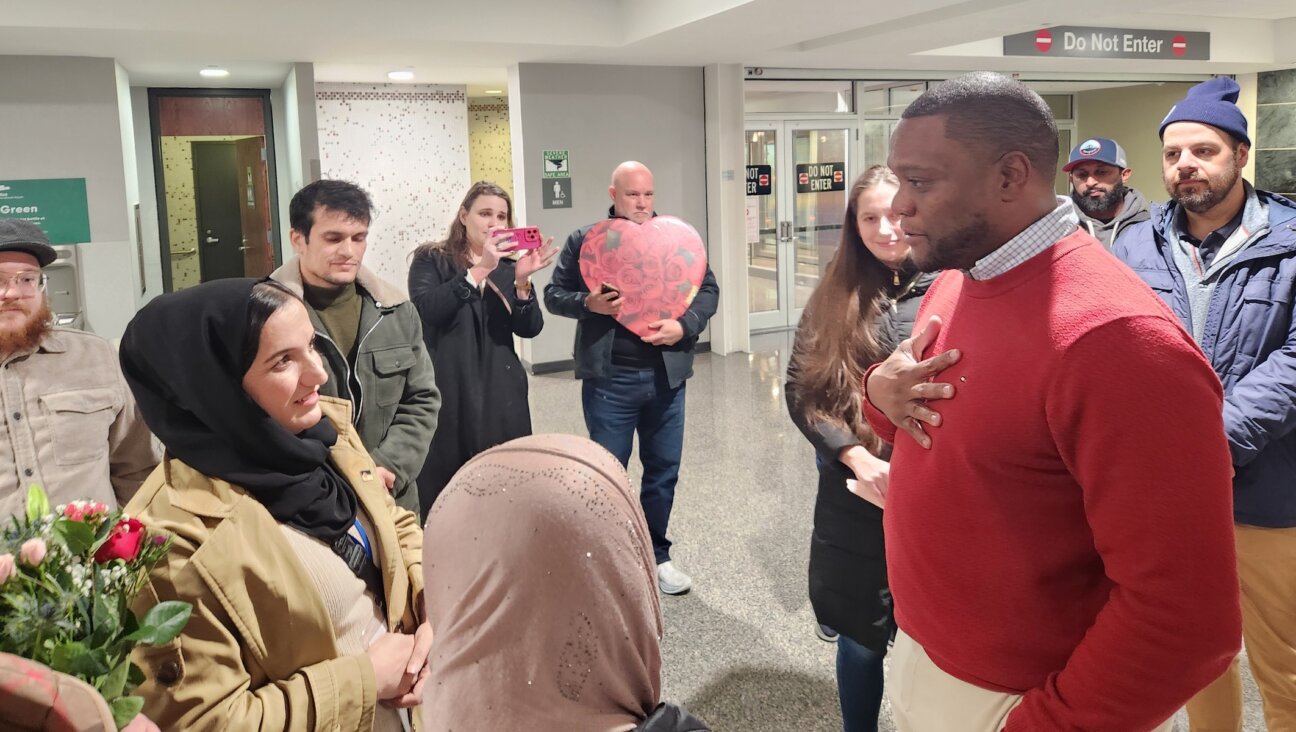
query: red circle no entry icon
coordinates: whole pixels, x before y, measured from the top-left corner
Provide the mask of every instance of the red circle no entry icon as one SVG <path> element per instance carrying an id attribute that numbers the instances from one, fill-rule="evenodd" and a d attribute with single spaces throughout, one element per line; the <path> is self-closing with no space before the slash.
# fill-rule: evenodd
<path id="1" fill-rule="evenodd" d="M 1175 56 L 1184 56 L 1187 50 L 1187 44 L 1185 36 L 1180 34 L 1173 37 L 1172 42 L 1172 50 Z"/>
<path id="2" fill-rule="evenodd" d="M 809 177 L 807 173 L 800 173 L 798 177 L 799 183 L 802 185 L 807 185 L 809 182 Z"/>
<path id="3" fill-rule="evenodd" d="M 759 175 L 758 182 L 761 187 L 765 187 L 770 185 L 770 175 Z"/>
<path id="4" fill-rule="evenodd" d="M 1048 29 L 1042 29 L 1035 35 L 1035 44 L 1037 49 L 1042 53 L 1046 53 L 1051 50 L 1053 42 L 1053 35 Z"/>

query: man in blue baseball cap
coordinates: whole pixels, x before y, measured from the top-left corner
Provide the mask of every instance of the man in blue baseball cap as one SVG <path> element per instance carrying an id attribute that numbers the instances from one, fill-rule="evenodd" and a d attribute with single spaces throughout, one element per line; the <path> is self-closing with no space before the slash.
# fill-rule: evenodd
<path id="1" fill-rule="evenodd" d="M 1171 201 L 1153 207 L 1151 221 L 1129 228 L 1112 249 L 1169 304 L 1212 363 L 1225 389 L 1223 423 L 1234 463 L 1234 509 L 1236 548 L 1242 599 L 1243 637 L 1251 671 L 1258 684 L 1269 730 L 1296 730 L 1296 526 L 1296 324 L 1292 315 L 1296 296 L 1296 205 L 1284 198 L 1252 187 L 1239 173 L 1248 161 L 1250 145 L 1246 118 L 1236 104 L 1240 88 L 1231 78 L 1221 77 L 1198 84 L 1170 110 L 1160 126 L 1164 180 Z M 1242 729 L 1242 698 L 1239 669 L 1236 660 L 1225 675 L 1197 695 L 1187 706 L 1193 731 Z M 1194 450 L 1192 435 L 1185 435 L 1184 451 Z"/>
<path id="2" fill-rule="evenodd" d="M 1126 185 L 1132 171 L 1128 166 L 1123 148 L 1114 139 L 1097 137 L 1085 140 L 1071 150 L 1069 162 L 1062 169 L 1068 174 L 1072 189 L 1071 198 L 1083 226 L 1109 249 L 1120 232 L 1130 224 L 1148 220 L 1149 216 L 1148 202 L 1138 191 Z"/>

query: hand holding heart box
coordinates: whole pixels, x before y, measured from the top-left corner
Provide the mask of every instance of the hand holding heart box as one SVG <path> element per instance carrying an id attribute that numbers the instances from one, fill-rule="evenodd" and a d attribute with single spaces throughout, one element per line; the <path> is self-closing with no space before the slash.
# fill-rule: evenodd
<path id="1" fill-rule="evenodd" d="M 653 334 L 649 324 L 659 320 L 678 319 L 684 314 L 700 288 L 707 268 L 705 248 L 696 230 L 684 221 L 670 216 L 658 216 L 641 225 L 621 218 L 609 219 L 593 226 L 586 234 L 579 258 L 580 271 L 584 282 L 591 292 L 598 292 L 602 283 L 609 283 L 620 291 L 622 304 L 616 320 L 632 332 L 642 337 Z"/>

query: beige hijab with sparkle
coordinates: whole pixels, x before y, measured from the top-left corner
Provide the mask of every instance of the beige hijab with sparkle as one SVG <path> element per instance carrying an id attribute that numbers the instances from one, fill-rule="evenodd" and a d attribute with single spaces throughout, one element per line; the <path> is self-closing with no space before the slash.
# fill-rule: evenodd
<path id="1" fill-rule="evenodd" d="M 435 634 L 422 710 L 427 732 L 468 732 L 478 730 L 578 730 L 590 732 L 622 732 L 633 729 L 660 701 L 660 645 L 662 621 L 650 540 L 639 501 L 622 466 L 610 453 L 586 439 L 569 435 L 537 435 L 517 439 L 481 453 L 459 470 L 431 509 L 425 529 L 423 566 L 427 612 Z"/>

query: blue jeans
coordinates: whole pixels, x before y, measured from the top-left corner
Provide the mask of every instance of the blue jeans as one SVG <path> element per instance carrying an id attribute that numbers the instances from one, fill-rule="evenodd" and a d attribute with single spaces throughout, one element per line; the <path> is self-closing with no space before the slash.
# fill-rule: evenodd
<path id="1" fill-rule="evenodd" d="M 613 366 L 607 377 L 585 379 L 582 385 L 583 411 L 590 438 L 612 453 L 624 466 L 628 465 L 636 430 L 639 436 L 639 457 L 644 469 L 640 497 L 657 563 L 669 561 L 671 541 L 666 536 L 681 460 L 684 432 L 685 383 L 671 390 L 666 380 L 664 369 L 639 369 Z"/>
<path id="2" fill-rule="evenodd" d="M 838 635 L 836 669 L 840 704 L 843 720 L 843 732 L 877 732 L 884 685 L 884 666 L 885 650 L 880 653 L 863 646 L 844 635 Z"/>

